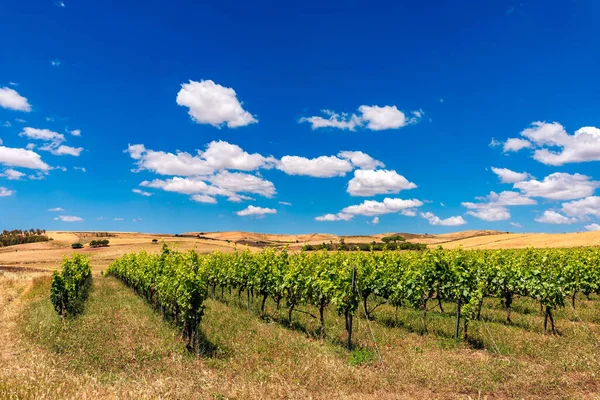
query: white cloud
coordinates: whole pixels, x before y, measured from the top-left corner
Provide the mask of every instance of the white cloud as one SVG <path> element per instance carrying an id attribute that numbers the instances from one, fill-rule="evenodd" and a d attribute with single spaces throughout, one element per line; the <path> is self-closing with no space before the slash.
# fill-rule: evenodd
<path id="1" fill-rule="evenodd" d="M 426 219 L 427 219 L 430 225 L 451 226 L 455 226 L 462 225 L 468 223 L 460 216 L 455 216 L 444 219 L 441 219 L 437 216 L 430 212 L 422 213 L 421 212 L 421 216 Z"/>
<path id="2" fill-rule="evenodd" d="M 50 166 L 42 161 L 40 155 L 30 150 L 0 146 L 0 164 L 11 167 L 19 167 L 46 171 L 50 170 Z"/>
<path id="3" fill-rule="evenodd" d="M 250 216 L 263 217 L 268 214 L 275 214 L 278 212 L 274 209 L 258 207 L 256 207 L 251 205 L 247 207 L 247 208 L 237 212 L 235 213 L 239 216 Z"/>
<path id="4" fill-rule="evenodd" d="M 399 213 L 405 216 L 411 217 L 415 217 L 417 214 L 417 212 L 415 210 L 411 209 L 405 209 L 407 210 L 403 210 Z"/>
<path id="5" fill-rule="evenodd" d="M 590 196 L 585 198 L 565 203 L 562 204 L 562 212 L 569 216 L 574 217 L 581 219 L 585 219 L 587 216 L 592 215 L 600 218 L 600 197 L 596 196 Z"/>
<path id="6" fill-rule="evenodd" d="M 255 199 L 251 197 L 243 195 L 237 194 L 233 194 L 227 198 L 227 201 L 232 202 L 239 203 L 245 201 L 254 201 Z"/>
<path id="7" fill-rule="evenodd" d="M 414 117 L 409 118 L 395 106 L 385 106 L 381 107 L 377 106 L 366 106 L 364 105 L 359 107 L 359 110 L 362 114 L 362 118 L 367 124 L 365 128 L 378 131 L 380 130 L 397 129 L 406 126 L 406 125 L 416 123 L 422 114 L 422 111 L 412 112 Z"/>
<path id="8" fill-rule="evenodd" d="M 351 196 L 372 196 L 378 194 L 395 194 L 403 190 L 413 189 L 417 187 L 414 183 L 410 182 L 404 177 L 400 175 L 394 170 L 355 170 L 354 177 L 348 182 L 347 191 Z"/>
<path id="9" fill-rule="evenodd" d="M 589 231 L 600 231 L 600 225 L 596 223 L 592 223 L 594 224 L 586 225 L 585 228 Z"/>
<path id="10" fill-rule="evenodd" d="M 411 209 L 419 207 L 423 205 L 422 201 L 415 199 L 407 200 L 396 198 L 386 198 L 380 202 L 373 200 L 366 200 L 362 203 L 358 205 L 353 205 L 342 209 L 341 214 L 355 215 L 374 216 L 398 212 L 404 210 Z"/>
<path id="11" fill-rule="evenodd" d="M 27 175 L 26 174 L 16 170 L 12 169 L 7 169 L 2 173 L 0 175 L 8 179 L 9 180 L 19 180 L 23 177 Z"/>
<path id="12" fill-rule="evenodd" d="M 217 84 L 211 80 L 203 80 L 199 82 L 190 80 L 190 82 L 183 85 L 176 98 L 177 105 L 189 107 L 189 114 L 195 122 L 203 124 L 209 124 L 218 128 L 225 124 L 230 128 L 245 126 L 254 123 L 258 122 L 253 115 L 243 109 L 241 104 L 237 98 L 235 90 Z"/>
<path id="13" fill-rule="evenodd" d="M 541 197 L 556 200 L 570 200 L 590 196 L 600 184 L 600 182 L 592 181 L 590 177 L 580 174 L 554 173 L 545 177 L 543 181 L 532 180 L 515 183 L 514 187 L 522 191 L 526 196 L 533 197 Z"/>
<path id="14" fill-rule="evenodd" d="M 502 145 L 502 143 L 501 142 L 496 140 L 493 138 L 492 137 L 491 141 L 488 146 L 493 148 Z"/>
<path id="15" fill-rule="evenodd" d="M 11 196 L 16 193 L 14 190 L 10 190 L 4 187 L 0 187 L 0 197 L 6 197 Z"/>
<path id="16" fill-rule="evenodd" d="M 198 153 L 200 157 L 206 160 L 206 164 L 216 169 L 232 169 L 237 170 L 250 171 L 262 168 L 272 168 L 276 161 L 273 157 L 265 157 L 257 153 L 251 154 L 244 151 L 238 146 L 224 141 L 212 141 L 207 147 L 206 151 Z"/>
<path id="17" fill-rule="evenodd" d="M 211 204 L 216 204 L 217 200 L 213 197 L 206 195 L 195 194 L 190 197 L 190 199 L 196 202 Z"/>
<path id="18" fill-rule="evenodd" d="M 372 221 L 371 220 L 371 224 L 374 224 L 375 225 L 379 223 L 379 217 L 374 217 Z"/>
<path id="19" fill-rule="evenodd" d="M 360 151 L 343 151 L 338 154 L 338 157 L 348 160 L 355 166 L 359 168 L 368 170 L 377 168 L 378 167 L 385 167 L 385 165 L 380 161 L 374 159 L 370 156 Z"/>
<path id="20" fill-rule="evenodd" d="M 571 224 L 578 221 L 576 218 L 569 218 L 561 214 L 550 210 L 546 210 L 541 217 L 534 218 L 536 222 L 554 224 Z"/>
<path id="21" fill-rule="evenodd" d="M 310 159 L 304 157 L 294 156 L 284 156 L 277 165 L 277 169 L 282 171 L 289 175 L 302 175 L 314 177 L 326 178 L 338 176 L 344 176 L 345 174 L 353 169 L 351 162 L 345 159 L 341 159 L 334 156 L 321 156 L 316 158 Z"/>
<path id="22" fill-rule="evenodd" d="M 529 148 L 533 147 L 532 143 L 526 140 L 518 138 L 509 138 L 504 144 L 503 148 L 503 152 L 516 152 L 520 150 L 525 148 Z"/>
<path id="23" fill-rule="evenodd" d="M 125 219 L 123 218 L 118 217 L 114 218 L 114 221 L 122 221 Z"/>
<path id="24" fill-rule="evenodd" d="M 292 203 L 283 201 L 280 201 L 279 204 L 288 206 L 292 206 Z"/>
<path id="25" fill-rule="evenodd" d="M 63 208 L 58 207 L 54 208 L 48 209 L 49 212 L 64 212 L 65 210 Z"/>
<path id="26" fill-rule="evenodd" d="M 12 125 L 9 121 L 5 121 L 3 125 L 1 126 L 6 127 L 7 127 L 7 128 L 12 126 Z M 0 143 L 1 145 L 1 141 Z"/>
<path id="27" fill-rule="evenodd" d="M 132 192 L 147 197 L 152 196 L 152 193 L 147 192 L 136 188 L 132 189 Z"/>
<path id="28" fill-rule="evenodd" d="M 521 173 L 510 170 L 506 168 L 501 168 L 491 167 L 492 171 L 500 178 L 500 183 L 515 183 L 524 181 L 533 177 L 530 174 L 526 172 Z"/>
<path id="29" fill-rule="evenodd" d="M 352 219 L 353 215 L 341 213 L 337 213 L 339 214 L 327 214 L 320 216 L 316 217 L 315 220 L 321 222 L 325 222 L 344 221 L 348 221 Z"/>
<path id="30" fill-rule="evenodd" d="M 464 202 L 461 205 L 473 211 L 469 211 L 466 213 L 486 221 L 495 221 L 508 220 L 511 216 L 509 210 L 505 207 L 508 206 L 533 205 L 538 203 L 535 200 L 516 192 L 508 191 L 504 191 L 499 194 L 492 191 L 490 194 L 484 197 L 478 197 L 477 199 L 485 202 L 480 203 Z"/>
<path id="31" fill-rule="evenodd" d="M 356 128 L 364 126 L 365 129 L 376 130 L 398 129 L 407 125 L 415 123 L 425 114 L 422 110 L 412 111 L 411 113 L 412 117 L 409 118 L 395 106 L 372 106 L 362 105 L 357 109 L 360 115 L 343 113 L 341 114 L 326 109 L 321 111 L 329 118 L 325 118 L 320 116 L 304 117 L 299 120 L 300 123 L 307 122 L 311 124 L 312 129 L 327 128 L 334 128 L 354 131 Z"/>
<path id="32" fill-rule="evenodd" d="M 511 225 L 517 228 L 521 228 L 523 227 L 520 223 L 516 222 L 510 222 L 510 226 Z"/>
<path id="33" fill-rule="evenodd" d="M 26 120 L 19 118 L 15 118 L 15 121 L 21 123 L 26 123 Z"/>
<path id="34" fill-rule="evenodd" d="M 353 131 L 358 127 L 362 125 L 363 122 L 361 118 L 355 114 L 342 113 L 341 115 L 330 110 L 325 109 L 321 112 L 325 114 L 330 118 L 324 118 L 320 116 L 304 117 L 300 118 L 299 123 L 307 122 L 310 123 L 313 130 L 321 128 L 335 128 L 345 130 L 345 129 Z"/>
<path id="35" fill-rule="evenodd" d="M 27 137 L 27 138 L 46 141 L 51 141 L 57 143 L 62 143 L 65 139 L 64 135 L 47 129 L 40 129 L 29 127 L 25 127 L 21 133 L 19 133 L 19 136 Z"/>
<path id="36" fill-rule="evenodd" d="M 74 147 L 63 145 L 56 146 L 52 144 L 48 144 L 41 147 L 39 149 L 44 151 L 48 151 L 52 154 L 59 156 L 64 155 L 70 155 L 76 157 L 78 157 L 84 149 L 81 147 L 76 148 Z"/>
<path id="37" fill-rule="evenodd" d="M 226 171 L 222 171 L 211 177 L 208 180 L 215 186 L 226 191 L 237 193 L 240 192 L 257 194 L 269 198 L 276 194 L 275 188 L 272 182 L 253 175 L 241 173 L 233 173 Z"/>
<path id="38" fill-rule="evenodd" d="M 28 102 L 27 98 L 21 96 L 18 92 L 13 89 L 6 87 L 2 87 L 0 90 L 0 107 L 7 109 L 18 111 L 31 112 L 31 106 Z"/>
<path id="39" fill-rule="evenodd" d="M 81 222 L 84 220 L 80 217 L 76 216 L 69 216 L 61 215 L 53 219 L 55 220 L 59 220 L 63 222 Z"/>
<path id="40" fill-rule="evenodd" d="M 183 194 L 198 194 L 200 193 L 214 195 L 220 194 L 225 195 L 229 195 L 230 193 L 220 190 L 213 186 L 198 178 L 192 178 L 175 177 L 165 180 L 156 179 L 152 181 L 145 181 L 140 184 L 140 186 L 147 187 L 156 188 L 171 192 Z"/>
<path id="41" fill-rule="evenodd" d="M 51 61 L 51 65 L 54 67 L 60 67 L 62 63 L 60 60 L 56 59 Z"/>
<path id="42" fill-rule="evenodd" d="M 64 2 L 63 1 L 59 1 L 55 3 L 56 6 L 60 8 L 65 8 L 66 6 Z"/>
<path id="43" fill-rule="evenodd" d="M 474 211 L 468 211 L 467 214 L 471 215 L 480 219 L 487 221 L 497 221 L 506 220 L 510 219 L 511 215 L 506 207 L 498 206 L 493 206 L 489 204 L 482 204 L 477 206 Z M 473 203 L 463 203 L 466 207 L 470 208 L 471 205 L 476 205 Z M 466 205 L 469 204 L 469 206 Z"/>
<path id="44" fill-rule="evenodd" d="M 73 136 L 80 137 L 81 135 L 81 130 L 77 129 L 71 131 L 67 131 Z"/>
<path id="45" fill-rule="evenodd" d="M 76 170 L 78 170 L 84 173 L 87 172 L 85 167 L 72 167 Z"/>

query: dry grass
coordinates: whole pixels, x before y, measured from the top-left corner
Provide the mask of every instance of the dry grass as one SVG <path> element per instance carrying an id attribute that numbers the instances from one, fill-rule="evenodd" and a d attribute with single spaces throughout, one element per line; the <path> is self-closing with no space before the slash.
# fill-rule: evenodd
<path id="1" fill-rule="evenodd" d="M 384 306 L 376 311 L 374 321 L 367 322 L 363 317 L 355 319 L 355 349 L 348 353 L 341 344 L 345 339 L 343 320 L 332 310 L 327 311 L 327 339 L 323 344 L 316 336 L 318 322 L 304 314 L 294 314 L 294 330 L 289 330 L 285 310 L 280 313 L 268 302 L 268 318 L 264 321 L 257 316 L 258 299 L 249 311 L 245 301 L 238 302 L 236 295 L 208 301 L 202 327 L 206 340 L 204 357 L 196 358 L 187 354 L 175 331 L 158 317 L 143 301 L 114 279 L 97 276 L 84 315 L 63 325 L 51 308 L 48 298 L 49 282 L 47 278 L 34 280 L 7 278 L 0 280 L 0 297 L 13 296 L 9 306 L 0 306 L 0 338 L 4 346 L 0 356 L 0 398 L 233 398 L 242 399 L 275 398 L 408 398 L 520 398 L 537 399 L 560 398 L 597 398 L 600 393 L 600 300 L 578 299 L 576 312 L 569 307 L 556 313 L 560 336 L 546 336 L 541 333 L 542 320 L 533 301 L 521 298 L 515 303 L 512 326 L 504 324 L 504 311 L 497 300 L 490 299 L 484 306 L 483 321 L 472 324 L 470 343 L 457 342 L 451 338 L 454 321 L 452 304 L 444 304 L 445 313 L 431 309 L 428 334 L 422 334 L 421 312 L 401 307 L 396 323 L 393 307 Z M 377 349 L 382 353 L 383 365 L 378 362 Z"/>

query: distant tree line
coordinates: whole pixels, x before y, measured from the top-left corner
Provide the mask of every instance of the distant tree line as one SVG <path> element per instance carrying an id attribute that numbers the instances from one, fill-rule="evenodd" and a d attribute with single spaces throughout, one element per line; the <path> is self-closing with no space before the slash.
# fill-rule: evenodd
<path id="1" fill-rule="evenodd" d="M 105 239 L 101 240 L 93 240 L 89 242 L 90 247 L 94 248 L 101 247 L 108 247 L 109 243 L 109 240 Z"/>
<path id="2" fill-rule="evenodd" d="M 29 243 L 42 242 L 51 240 L 46 234 L 46 230 L 32 228 L 28 230 L 23 230 L 17 229 L 9 231 L 5 229 L 0 235 L 0 247 Z"/>
<path id="3" fill-rule="evenodd" d="M 424 250 L 428 247 L 424 244 L 406 242 L 405 239 L 399 236 L 395 236 L 391 237 L 386 237 L 382 239 L 385 242 L 379 243 L 374 241 L 371 243 L 345 243 L 344 239 L 340 239 L 339 243 L 328 242 L 317 245 L 306 244 L 301 248 L 305 251 L 314 251 L 319 250 L 336 251 L 372 251 L 395 250 Z"/>

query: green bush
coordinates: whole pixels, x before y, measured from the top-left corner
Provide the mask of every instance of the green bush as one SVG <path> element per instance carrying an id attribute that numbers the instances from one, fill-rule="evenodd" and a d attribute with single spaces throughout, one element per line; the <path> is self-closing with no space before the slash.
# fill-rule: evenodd
<path id="1" fill-rule="evenodd" d="M 80 249 L 84 247 L 83 244 L 78 242 L 79 243 L 74 243 L 70 246 L 74 249 Z"/>
<path id="2" fill-rule="evenodd" d="M 108 247 L 109 243 L 109 240 L 105 239 L 103 240 L 94 240 L 90 241 L 90 247 L 94 248 L 101 247 Z"/>
<path id="3" fill-rule="evenodd" d="M 89 263 L 89 258 L 76 253 L 70 258 L 64 257 L 62 265 L 62 271 L 53 271 L 50 297 L 54 308 L 63 319 L 68 315 L 72 316 L 81 312 L 91 286 L 92 278 L 91 269 Z"/>

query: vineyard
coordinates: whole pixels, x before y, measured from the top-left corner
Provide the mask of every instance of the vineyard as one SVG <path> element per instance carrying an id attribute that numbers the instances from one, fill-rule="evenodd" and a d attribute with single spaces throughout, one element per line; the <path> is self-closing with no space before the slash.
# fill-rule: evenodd
<path id="1" fill-rule="evenodd" d="M 496 250 L 469 251 L 440 249 L 417 252 L 291 252 L 268 249 L 253 254 L 248 251 L 239 251 L 233 254 L 215 253 L 201 257 L 193 251 L 181 253 L 164 246 L 159 256 L 143 253 L 126 255 L 113 263 L 106 272 L 119 279 L 154 306 L 166 319 L 179 326 L 189 348 L 198 350 L 200 333 L 199 326 L 204 310 L 203 302 L 208 297 L 235 297 L 239 305 L 246 302 L 249 309 L 255 297 L 259 299 L 261 317 L 265 317 L 265 304 L 270 297 L 278 309 L 286 307 L 289 327 L 293 327 L 294 312 L 308 314 L 320 321 L 319 335 L 322 340 L 326 335 L 325 308 L 332 308 L 345 319 L 349 348 L 351 344 L 353 318 L 360 308 L 362 316 L 369 321 L 377 308 L 383 305 L 394 307 L 397 315 L 398 307 L 409 307 L 422 311 L 422 331 L 428 332 L 428 314 L 434 307 L 443 312 L 443 303 L 456 303 L 456 323 L 455 336 L 467 340 L 469 323 L 480 318 L 482 305 L 487 297 L 497 299 L 506 311 L 506 324 L 511 324 L 511 310 L 518 298 L 530 298 L 538 303 L 543 317 L 543 331 L 558 331 L 553 311 L 566 305 L 575 308 L 577 294 L 588 296 L 600 293 L 600 248 Z"/>

